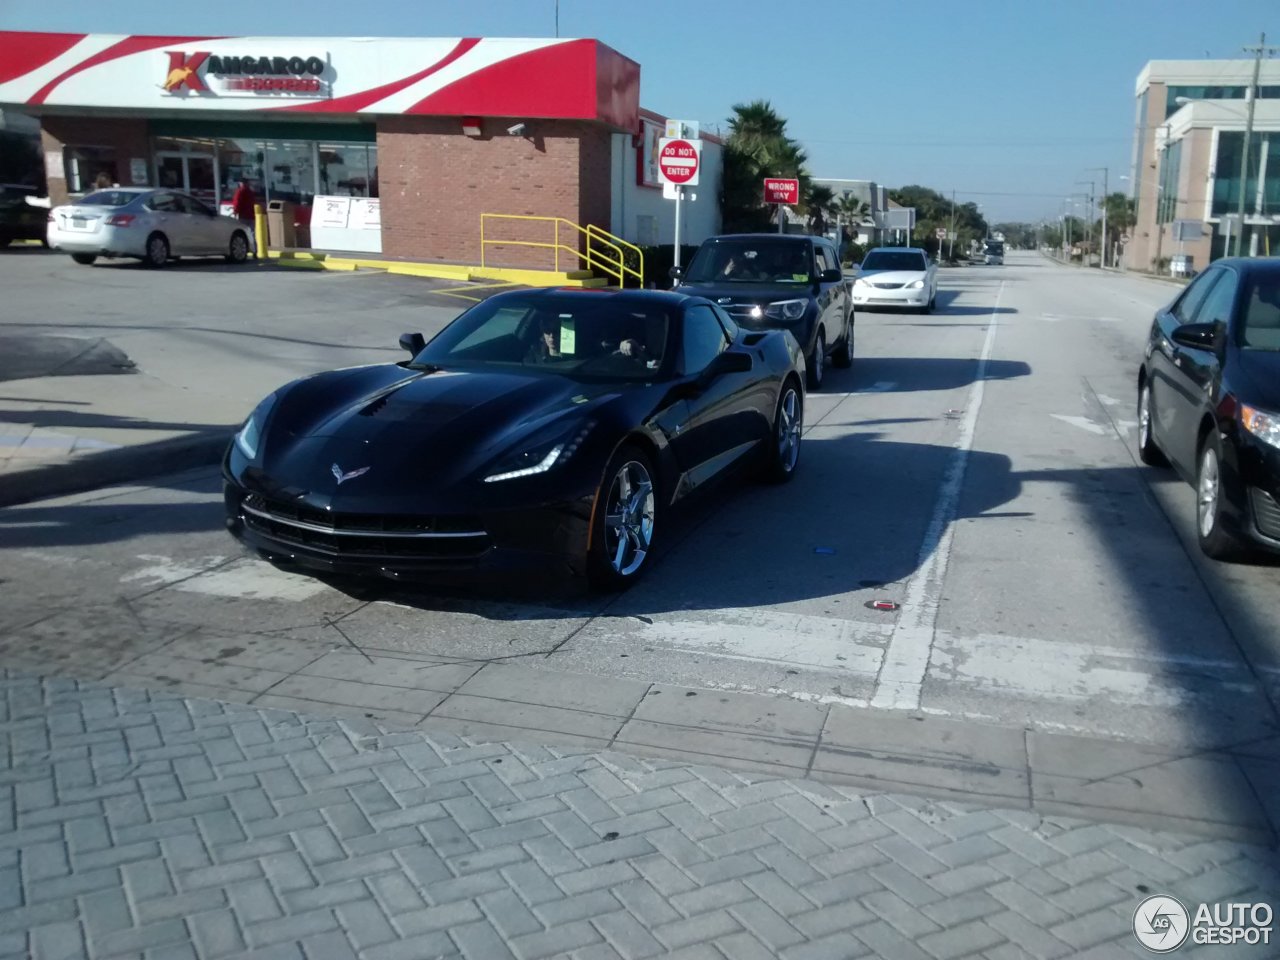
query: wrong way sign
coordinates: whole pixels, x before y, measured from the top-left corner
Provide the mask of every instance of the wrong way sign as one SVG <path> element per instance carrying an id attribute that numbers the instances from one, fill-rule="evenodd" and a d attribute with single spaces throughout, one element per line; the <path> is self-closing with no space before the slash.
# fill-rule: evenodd
<path id="1" fill-rule="evenodd" d="M 658 166 L 660 178 L 663 182 L 683 186 L 696 186 L 699 181 L 700 160 L 702 141 L 698 140 L 662 138 L 659 142 Z"/>

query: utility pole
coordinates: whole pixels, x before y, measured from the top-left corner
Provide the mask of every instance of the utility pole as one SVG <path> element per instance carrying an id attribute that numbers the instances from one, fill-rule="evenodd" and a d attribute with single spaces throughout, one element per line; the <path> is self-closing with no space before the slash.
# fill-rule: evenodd
<path id="1" fill-rule="evenodd" d="M 1240 226 L 1236 241 L 1236 256 L 1243 256 L 1243 243 L 1246 208 L 1246 193 L 1249 159 L 1261 63 L 1264 56 L 1268 56 L 1279 48 L 1267 47 L 1265 43 L 1265 33 L 1261 33 L 1259 46 L 1243 48 L 1246 53 L 1251 52 L 1255 53 L 1255 60 L 1252 81 L 1247 93 L 1248 101 L 1241 162 L 1240 183 L 1240 195 L 1238 207 Z"/>
<path id="2" fill-rule="evenodd" d="M 955 189 L 952 190 L 951 216 L 951 224 L 949 234 L 949 260 L 954 260 L 954 246 L 956 223 Z"/>
<path id="3" fill-rule="evenodd" d="M 1109 244 L 1108 227 L 1108 186 L 1109 170 L 1106 166 L 1098 168 L 1090 168 L 1091 171 L 1102 171 L 1104 176 L 1103 183 L 1101 226 L 1102 240 L 1100 265 L 1104 270 L 1107 266 L 1107 256 Z"/>

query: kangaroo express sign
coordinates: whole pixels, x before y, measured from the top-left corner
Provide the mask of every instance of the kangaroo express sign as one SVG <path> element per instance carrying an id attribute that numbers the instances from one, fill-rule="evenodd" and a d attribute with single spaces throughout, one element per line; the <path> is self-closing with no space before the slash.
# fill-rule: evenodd
<path id="1" fill-rule="evenodd" d="M 263 93 L 301 94 L 316 97 L 328 96 L 329 90 L 325 76 L 329 66 L 327 56 L 310 55 L 218 55 L 208 51 L 165 51 L 168 61 L 161 88 L 165 93 L 180 96 L 193 94 L 256 95 Z"/>

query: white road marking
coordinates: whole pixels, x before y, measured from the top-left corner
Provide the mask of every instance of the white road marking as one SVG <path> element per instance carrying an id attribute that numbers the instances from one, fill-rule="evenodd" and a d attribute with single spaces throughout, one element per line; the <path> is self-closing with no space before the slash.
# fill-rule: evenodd
<path id="1" fill-rule="evenodd" d="M 893 629 L 885 624 L 746 608 L 718 610 L 714 619 L 672 618 L 653 617 L 652 623 L 624 616 L 600 618 L 588 631 L 591 643 L 616 642 L 646 646 L 660 645 L 683 651 L 694 651 L 737 660 L 813 668 L 874 677 L 881 668 L 885 645 Z"/>
<path id="2" fill-rule="evenodd" d="M 1056 414 L 1050 415 L 1054 418 L 1096 435 L 1104 435 L 1108 432 L 1105 427 L 1085 417 L 1079 416 L 1072 416 Z"/>
<path id="3" fill-rule="evenodd" d="M 1099 401 L 1104 404 L 1113 406 L 1122 404 L 1122 401 L 1104 394 L 1095 394 Z"/>
<path id="4" fill-rule="evenodd" d="M 1211 659 L 1188 655 L 1162 655 L 1149 649 L 1126 650 L 1092 644 L 995 635 L 961 636 L 938 633 L 931 670 L 932 679 L 971 685 L 986 694 L 1041 700 L 1084 701 L 1099 698 L 1108 702 L 1155 708 L 1181 707 L 1207 697 L 1236 697 L 1260 692 L 1246 665 L 1239 661 Z"/>
<path id="5" fill-rule="evenodd" d="M 147 562 L 149 565 L 120 578 L 121 583 L 144 581 L 147 586 L 174 583 L 190 578 L 215 567 L 224 562 L 226 558 L 221 556 L 213 556 L 190 560 L 175 560 L 167 555 L 138 555 L 137 559 Z"/>
<path id="6" fill-rule="evenodd" d="M 205 595 L 240 599 L 296 601 L 306 600 L 328 589 L 322 581 L 312 577 L 280 570 L 262 561 L 247 558 L 174 584 L 174 589 Z"/>
<path id="7" fill-rule="evenodd" d="M 139 555 L 138 559 L 148 561 L 149 565 L 120 578 L 121 583 L 142 582 L 149 586 L 168 586 L 186 592 L 232 598 L 278 600 L 293 602 L 305 600 L 328 589 L 324 583 L 314 578 L 280 570 L 262 561 L 246 558 L 224 566 L 225 556 L 212 556 L 189 560 L 178 560 L 162 555 Z"/>
<path id="8" fill-rule="evenodd" d="M 941 484 L 929 526 L 920 550 L 916 571 L 907 583 L 901 614 L 895 626 L 871 703 L 874 708 L 917 710 L 920 706 L 923 683 L 929 668 L 940 599 L 949 561 L 953 537 L 953 528 L 969 456 L 983 399 L 987 367 L 993 350 L 998 324 L 999 307 L 1004 285 L 1002 281 L 997 292 L 975 378 L 970 388 L 960 431 Z"/>

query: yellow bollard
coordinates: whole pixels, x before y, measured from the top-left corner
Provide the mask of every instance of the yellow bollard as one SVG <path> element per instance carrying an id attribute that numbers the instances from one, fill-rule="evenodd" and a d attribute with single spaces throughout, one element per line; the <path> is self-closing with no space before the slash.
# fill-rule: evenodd
<path id="1" fill-rule="evenodd" d="M 266 260 L 268 256 L 268 239 L 267 222 L 264 208 L 262 204 L 254 204 L 255 226 L 256 257 L 260 260 Z"/>

